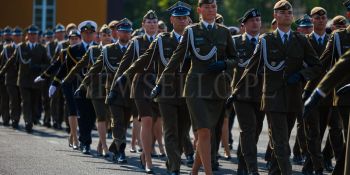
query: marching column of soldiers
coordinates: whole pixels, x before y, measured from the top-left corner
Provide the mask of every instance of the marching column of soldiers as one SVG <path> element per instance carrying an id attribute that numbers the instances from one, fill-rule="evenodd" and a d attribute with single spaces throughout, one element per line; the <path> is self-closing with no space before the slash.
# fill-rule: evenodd
<path id="1" fill-rule="evenodd" d="M 141 29 L 133 30 L 132 22 L 126 18 L 103 25 L 99 29 L 96 22 L 89 20 L 81 22 L 78 26 L 72 23 L 65 26 L 58 24 L 53 30 L 47 29 L 42 35 L 37 26 L 31 25 L 24 31 L 18 27 L 13 28 L 7 27 L 1 30 L 0 59 L 0 103 L 2 122 L 4 126 L 18 129 L 22 113 L 26 132 L 33 133 L 33 125 L 41 125 L 61 131 L 64 120 L 69 134 L 68 146 L 85 154 L 91 154 L 92 130 L 96 127 L 99 138 L 96 150 L 99 156 L 110 158 L 118 164 L 127 164 L 127 130 L 132 122 L 132 134 L 131 153 L 140 152 L 139 160 L 141 168 L 148 174 L 155 173 L 151 159 L 155 157 L 166 157 L 165 165 L 168 173 L 173 175 L 180 174 L 183 153 L 186 159 L 185 164 L 193 169 L 190 174 L 197 175 L 201 168 L 208 175 L 220 170 L 218 161 L 220 144 L 224 147 L 224 159 L 231 160 L 232 138 L 231 129 L 236 115 L 240 131 L 237 153 L 238 164 L 237 175 L 259 175 L 257 144 L 266 117 L 267 118 L 269 139 L 265 155 L 266 165 L 269 174 L 292 175 L 291 152 L 294 164 L 302 165 L 302 173 L 306 175 L 320 175 L 330 171 L 333 175 L 350 174 L 350 146 L 348 125 L 350 114 L 350 74 L 345 73 L 350 67 L 350 29 L 346 17 L 339 15 L 331 19 L 331 26 L 327 28 L 328 17 L 327 10 L 317 6 L 296 21 L 297 31 L 291 30 L 294 21 L 293 8 L 290 2 L 283 0 L 276 2 L 272 12 L 274 19 L 271 23 L 271 32 L 262 33 L 262 17 L 257 7 L 247 10 L 240 19 L 240 35 L 237 27 L 226 27 L 222 16 L 218 14 L 216 0 L 198 0 L 197 11 L 201 20 L 193 24 L 190 15 L 192 7 L 180 0 L 168 9 L 172 31 L 168 31 L 165 23 L 159 20 L 155 11 L 149 10 L 143 17 Z M 292 149 L 289 142 L 295 123 L 297 132 Z M 350 13 L 350 0 L 342 3 Z M 109 146 L 106 141 L 109 134 L 113 140 Z M 159 150 L 158 154 L 154 146 L 157 142 Z M 190 134 L 191 130 L 194 136 L 192 144 Z"/>

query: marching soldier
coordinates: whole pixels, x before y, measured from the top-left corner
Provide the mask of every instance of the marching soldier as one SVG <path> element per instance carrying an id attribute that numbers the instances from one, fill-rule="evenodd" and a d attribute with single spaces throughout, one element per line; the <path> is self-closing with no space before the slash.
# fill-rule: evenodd
<path id="1" fill-rule="evenodd" d="M 304 16 L 296 20 L 295 22 L 297 25 L 297 32 L 299 32 L 303 34 L 310 34 L 313 30 L 313 23 L 311 21 L 311 17 L 309 15 L 305 14 Z"/>
<path id="2" fill-rule="evenodd" d="M 118 41 L 118 31 L 116 27 L 115 27 L 118 23 L 118 21 L 115 20 L 111 21 L 108 25 L 108 26 L 112 31 L 112 43 L 114 43 Z"/>
<path id="3" fill-rule="evenodd" d="M 105 90 L 99 97 L 105 99 L 106 93 L 110 90 L 114 76 L 122 59 L 122 58 L 125 53 L 131 38 L 132 26 L 131 22 L 125 18 L 115 24 L 114 28 L 118 31 L 117 42 L 110 44 L 106 45 L 103 49 L 101 55 L 97 59 L 96 63 L 90 68 L 87 74 L 78 90 L 83 90 L 94 85 L 96 82 L 91 81 L 92 79 L 86 77 L 100 74 L 106 77 L 99 86 L 104 86 Z M 109 150 L 115 154 L 114 159 L 116 161 L 119 163 L 126 163 L 127 161 L 125 156 L 126 138 L 126 132 L 129 121 L 131 115 L 137 116 L 137 111 L 135 115 L 136 106 L 132 105 L 133 104 L 129 97 L 129 92 L 127 95 L 118 97 L 113 103 L 107 103 L 111 106 L 107 107 L 107 112 L 110 111 L 112 114 L 112 127 L 113 141 L 109 148 Z"/>
<path id="4" fill-rule="evenodd" d="M 91 86 L 88 86 L 87 90 L 82 89 L 78 88 L 80 90 L 75 92 L 75 98 L 84 98 L 91 99 L 92 104 L 97 118 L 97 124 L 98 122 L 97 128 L 99 135 L 99 140 L 97 150 L 98 154 L 108 158 L 108 148 L 106 142 L 106 121 L 109 116 L 108 109 L 104 102 L 104 91 L 101 87 L 100 82 L 104 82 L 103 77 L 99 74 L 90 75 L 86 74 L 85 78 L 91 79 Z M 99 34 L 101 39 L 100 45 L 95 45 L 90 47 L 86 53 L 82 58 L 70 71 L 62 82 L 66 82 L 70 83 L 76 74 L 83 70 L 83 69 L 90 68 L 96 63 L 97 59 L 101 54 L 102 48 L 106 45 L 111 43 L 112 39 L 111 35 L 111 31 L 107 25 L 103 25 L 100 30 Z"/>
<path id="5" fill-rule="evenodd" d="M 19 89 L 17 85 L 18 67 L 17 63 L 15 62 L 8 70 L 5 75 L 5 82 L 6 88 L 9 98 L 10 112 L 11 110 L 10 116 L 11 122 L 12 120 L 12 126 L 14 129 L 18 129 L 18 124 L 20 119 L 21 109 L 21 105 Z M 17 46 L 22 42 L 22 37 L 23 33 L 21 28 L 17 27 L 15 27 L 12 32 L 12 37 L 13 41 L 12 43 L 5 46 L 1 55 L 1 62 L 4 63 L 12 56 L 15 51 Z"/>
<path id="6" fill-rule="evenodd" d="M 292 174 L 292 168 L 289 159 L 290 154 L 289 141 L 290 132 L 295 123 L 289 121 L 295 121 L 296 116 L 302 109 L 302 103 L 301 99 L 302 91 L 302 81 L 309 80 L 314 78 L 320 73 L 320 66 L 317 55 L 305 36 L 291 30 L 291 26 L 293 18 L 293 9 L 291 4 L 287 1 L 281 0 L 274 5 L 274 16 L 276 19 L 278 27 L 274 32 L 265 34 L 260 37 L 260 41 L 240 81 L 239 82 L 252 81 L 248 78 L 251 76 L 257 76 L 261 73 L 263 77 L 262 100 L 261 110 L 265 111 L 268 120 L 272 143 L 273 152 L 271 168 L 268 173 L 274 174 L 278 173 L 283 174 Z M 307 68 L 303 67 L 303 62 L 307 63 Z"/>
<path id="7" fill-rule="evenodd" d="M 91 149 L 90 146 L 92 142 L 91 137 L 91 132 L 93 127 L 95 123 L 95 112 L 92 104 L 90 100 L 85 98 L 74 98 L 74 93 L 80 83 L 81 77 L 83 77 L 83 72 L 79 72 L 81 73 L 75 77 L 73 81 L 63 84 L 62 89 L 66 99 L 69 109 L 69 120 L 71 132 L 73 143 L 77 143 L 76 136 L 77 129 L 76 125 L 78 122 L 79 128 L 79 138 L 81 149 L 83 154 L 90 154 Z M 61 64 L 60 68 L 55 77 L 49 89 L 49 95 L 50 97 L 55 93 L 57 89 L 62 83 L 63 79 L 67 74 L 82 58 L 88 50 L 90 46 L 96 45 L 98 44 L 93 42 L 95 32 L 97 28 L 97 24 L 93 21 L 85 21 L 80 23 L 78 27 L 79 31 L 81 31 L 82 41 L 80 44 L 72 45 L 67 48 L 67 55 L 63 64 Z M 79 114 L 79 120 L 76 119 Z"/>
<path id="8" fill-rule="evenodd" d="M 347 27 L 347 20 L 344 16 L 340 15 L 337 16 L 332 19 L 332 23 L 331 27 L 332 31 L 339 29 L 343 29 Z"/>
<path id="9" fill-rule="evenodd" d="M 232 87 L 235 91 L 231 99 L 235 99 L 233 103 L 241 130 L 240 139 L 238 158 L 238 169 L 237 174 L 258 174 L 257 155 L 257 149 L 256 144 L 251 144 L 257 142 L 262 129 L 265 114 L 260 110 L 260 106 L 262 83 L 262 78 L 260 74 L 258 78 L 257 76 L 253 84 L 246 84 L 246 82 L 239 82 L 240 79 L 245 69 L 248 64 L 258 42 L 261 25 L 261 17 L 260 12 L 256 9 L 249 9 L 240 20 L 245 27 L 245 34 L 234 36 L 233 39 L 236 50 L 236 60 L 238 60 L 237 67 L 234 68 L 234 74 L 232 83 Z M 248 93 L 244 91 L 248 89 Z"/>
<path id="10" fill-rule="evenodd" d="M 190 128 L 190 118 L 186 104 L 185 99 L 181 97 L 183 83 L 186 73 L 184 67 L 182 67 L 173 75 L 166 75 L 165 81 L 161 83 L 165 89 L 163 94 L 156 98 L 156 100 L 159 104 L 159 108 L 163 118 L 164 137 L 168 160 L 167 159 L 166 166 L 169 173 L 175 175 L 180 173 L 181 157 L 185 139 Z M 156 64 L 158 71 L 156 72 L 162 72 L 169 61 L 169 59 L 175 50 L 182 36 L 181 36 L 185 28 L 188 24 L 188 15 L 190 14 L 191 6 L 182 2 L 178 2 L 169 8 L 168 11 L 171 15 L 170 20 L 173 25 L 174 30 L 171 32 L 160 33 L 155 41 L 153 41 L 146 52 L 124 72 L 122 76 L 131 77 L 136 73 L 144 72 L 145 66 Z M 158 74 L 158 79 L 160 75 Z"/>
<path id="11" fill-rule="evenodd" d="M 0 105 L 1 111 L 0 113 L 2 117 L 4 126 L 10 126 L 9 100 L 9 96 L 7 93 L 5 83 L 5 76 L 3 75 L 1 76 L 0 77 L 0 100 Z M 1 48 L 1 52 L 6 46 L 7 45 L 12 44 L 12 27 L 11 29 L 8 25 L 6 28 L 5 26 L 3 33 L 4 39 L 4 43 L 2 43 Z M 9 58 L 4 58 L 0 60 L 0 68 L 2 68 L 5 64 L 8 59 Z"/>
<path id="12" fill-rule="evenodd" d="M 347 72 L 350 67 L 350 51 L 348 50 L 335 64 L 329 72 L 325 75 L 311 95 L 306 101 L 305 104 L 303 117 L 308 119 L 313 110 L 317 109 L 319 104 L 327 95 L 329 93 L 334 90 L 335 87 L 339 85 L 343 82 L 349 80 L 349 74 L 344 74 L 344 72 Z M 346 140 L 346 147 L 344 147 L 344 151 L 341 156 L 340 161 L 336 166 L 332 174 L 342 174 L 346 175 L 350 173 L 350 145 L 349 138 L 350 132 L 347 128 L 348 124 L 344 125 L 344 127 L 347 135 Z M 349 93 L 349 83 L 337 93 Z M 347 111 L 348 115 L 346 117 L 347 119 L 350 115 L 349 110 Z M 344 164 L 345 161 L 345 166 Z"/>
<path id="13" fill-rule="evenodd" d="M 131 87 L 130 97 L 135 100 L 136 107 L 137 107 L 141 121 L 141 134 L 140 132 L 143 147 L 143 151 L 141 157 L 141 164 L 145 166 L 145 171 L 148 173 L 152 173 L 152 161 L 151 157 L 153 137 L 153 122 L 156 121 L 157 117 L 160 117 L 157 104 L 150 99 L 149 95 L 155 82 L 155 67 L 153 64 L 149 64 L 141 73 L 137 74 L 129 79 L 133 79 Z M 108 98 L 112 101 L 116 98 L 118 93 L 117 89 L 120 87 L 125 87 L 126 84 L 129 77 L 123 76 L 121 76 L 124 71 L 128 69 L 133 62 L 137 60 L 140 56 L 144 54 L 153 40 L 155 39 L 158 27 L 157 25 L 158 19 L 154 11 L 150 9 L 146 14 L 143 19 L 142 25 L 145 31 L 145 34 L 134 38 L 132 43 L 129 45 L 127 50 L 121 62 L 112 85 Z"/>
<path id="14" fill-rule="evenodd" d="M 331 36 L 329 40 L 326 48 L 324 52 L 321 57 L 321 61 L 324 73 L 330 70 L 344 53 L 348 50 L 350 43 L 348 38 L 350 37 L 349 33 L 350 27 L 348 27 L 345 29 L 336 30 Z M 346 138 L 348 127 L 348 118 L 350 102 L 348 99 L 350 94 L 348 91 L 344 91 L 349 83 L 350 81 L 349 79 L 346 79 L 335 87 L 331 96 L 333 95 L 333 106 L 335 106 L 335 110 L 333 112 L 332 116 L 333 120 L 337 120 L 336 114 L 340 116 L 343 123 L 345 138 Z M 345 150 L 341 150 L 340 152 L 336 149 L 334 151 L 336 158 L 336 165 L 333 171 L 333 174 L 337 174 L 341 173 L 344 169 L 344 158 Z M 312 118 L 314 111 L 308 115 L 307 120 L 312 120 L 308 118 Z M 317 88 L 313 94 L 319 93 L 325 96 L 327 95 L 320 93 Z M 350 6 L 350 1 L 345 2 L 345 6 Z M 338 136 L 342 135 L 338 131 Z"/>
<path id="15" fill-rule="evenodd" d="M 234 51 L 232 39 L 229 30 L 225 27 L 219 24 L 215 23 L 217 8 L 216 0 L 199 0 L 197 10 L 203 19 L 198 23 L 186 28 L 183 37 L 158 81 L 157 85 L 152 91 L 151 96 L 156 96 L 162 93 L 162 87 L 160 83 L 164 81 L 166 76 L 176 71 L 180 66 L 184 60 L 185 56 L 188 51 L 191 53 L 191 66 L 186 78 L 183 95 L 186 99 L 186 102 L 190 113 L 193 129 L 198 133 L 198 139 L 196 148 L 197 152 L 195 160 L 192 169 L 192 174 L 197 174 L 201 165 L 203 165 L 206 174 L 212 174 L 211 154 L 208 154 L 213 146 L 215 148 L 215 142 L 211 142 L 211 130 L 215 128 L 219 120 L 223 119 L 224 113 L 224 100 L 227 96 L 226 79 L 225 71 L 232 72 L 235 63 L 234 59 Z"/>
<path id="16" fill-rule="evenodd" d="M 18 73 L 17 84 L 19 86 L 22 99 L 23 112 L 25 123 L 25 128 L 28 133 L 32 132 L 33 123 L 35 114 L 38 114 L 38 108 L 40 100 L 40 86 L 34 83 L 34 78 L 38 76 L 48 62 L 48 60 L 45 47 L 38 43 L 38 37 L 39 29 L 34 25 L 32 25 L 27 28 L 27 32 L 28 42 L 22 43 L 18 46 L 14 54 L 9 59 L 1 70 L 0 75 L 4 75 L 13 64 L 17 61 L 19 65 L 19 69 Z"/>

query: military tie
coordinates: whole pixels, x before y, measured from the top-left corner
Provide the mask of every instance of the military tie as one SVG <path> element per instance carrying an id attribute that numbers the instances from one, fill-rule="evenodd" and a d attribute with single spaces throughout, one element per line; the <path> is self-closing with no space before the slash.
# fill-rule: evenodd
<path id="1" fill-rule="evenodd" d="M 323 45 L 323 40 L 320 36 L 320 38 L 318 38 L 318 45 L 321 46 Z"/>
<path id="2" fill-rule="evenodd" d="M 177 39 L 178 43 L 179 41 L 180 43 L 182 36 L 178 36 Z"/>
<path id="3" fill-rule="evenodd" d="M 153 42 L 153 38 L 154 37 L 150 36 L 149 41 L 152 42 Z"/>
<path id="4" fill-rule="evenodd" d="M 284 45 L 287 45 L 288 41 L 288 35 L 285 33 L 283 36 L 284 41 Z"/>
<path id="5" fill-rule="evenodd" d="M 85 49 L 87 51 L 89 49 L 89 45 L 88 43 Z"/>
<path id="6" fill-rule="evenodd" d="M 33 47 L 31 43 L 29 45 L 30 49 L 31 51 Z"/>
<path id="7" fill-rule="evenodd" d="M 122 50 L 122 53 L 125 53 L 127 49 L 124 45 L 121 50 Z"/>
<path id="8" fill-rule="evenodd" d="M 251 38 L 250 43 L 251 41 L 251 43 L 255 48 L 255 46 L 257 42 L 256 38 L 252 37 L 254 38 Z"/>
<path id="9" fill-rule="evenodd" d="M 208 31 L 211 31 L 212 29 L 212 25 L 209 24 L 207 27 Z"/>

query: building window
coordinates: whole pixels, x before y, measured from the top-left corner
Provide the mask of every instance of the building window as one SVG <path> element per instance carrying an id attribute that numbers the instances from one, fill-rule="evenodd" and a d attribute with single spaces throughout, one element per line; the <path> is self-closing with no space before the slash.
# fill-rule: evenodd
<path id="1" fill-rule="evenodd" d="M 33 7 L 33 24 L 37 25 L 42 31 L 43 31 L 48 28 L 54 28 L 56 21 L 56 0 L 34 0 Z"/>

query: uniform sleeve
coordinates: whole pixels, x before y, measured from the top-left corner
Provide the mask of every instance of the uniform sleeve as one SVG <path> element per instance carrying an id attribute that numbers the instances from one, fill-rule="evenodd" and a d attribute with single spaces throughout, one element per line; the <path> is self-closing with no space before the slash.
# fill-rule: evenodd
<path id="1" fill-rule="evenodd" d="M 65 82 L 69 82 L 73 79 L 76 74 L 84 68 L 88 66 L 89 62 L 89 56 L 91 51 L 92 53 L 92 49 L 89 49 L 82 58 L 69 72 L 66 76 L 64 80 Z"/>
<path id="2" fill-rule="evenodd" d="M 227 29 L 227 43 L 226 48 L 227 60 L 225 61 L 226 63 L 226 72 L 230 74 L 231 75 L 233 74 L 233 70 L 237 65 L 237 63 L 235 59 L 236 51 L 234 46 L 233 39 L 231 36 L 230 32 Z"/>
<path id="3" fill-rule="evenodd" d="M 163 79 L 167 76 L 164 75 L 168 75 L 175 72 L 180 66 L 180 65 L 183 61 L 185 58 L 186 51 L 190 49 L 191 46 L 189 45 L 187 45 L 188 39 L 188 29 L 186 29 L 183 35 L 182 39 L 178 45 L 176 49 L 171 57 L 169 62 L 167 66 L 165 68 L 157 82 L 157 84 L 164 81 Z M 186 47 L 188 46 L 188 48 Z"/>
<path id="4" fill-rule="evenodd" d="M 67 73 L 68 69 L 67 71 L 67 65 L 66 67 L 67 61 L 67 60 L 62 64 L 61 64 L 59 69 L 58 70 L 58 71 L 55 76 L 52 82 L 52 85 L 58 87 L 62 82 L 62 80 Z"/>
<path id="5" fill-rule="evenodd" d="M 319 84 L 318 87 L 322 92 L 328 93 L 336 86 L 341 83 L 345 80 L 349 78 L 350 78 L 350 74 L 346 73 L 349 71 L 350 67 L 350 51 L 347 51 L 339 60 L 335 65 L 324 77 Z"/>
<path id="6" fill-rule="evenodd" d="M 144 54 L 141 56 L 134 62 L 132 64 L 124 73 L 124 75 L 129 76 L 127 77 L 131 78 L 137 73 L 141 73 L 143 72 L 145 67 L 147 67 L 150 63 L 150 61 L 154 62 L 159 56 L 158 46 L 157 43 L 158 40 L 154 40 Z"/>
<path id="7" fill-rule="evenodd" d="M 16 48 L 15 51 L 13 55 L 7 60 L 1 68 L 0 73 L 0 75 L 3 75 L 7 72 L 11 65 L 13 65 L 13 64 L 16 60 L 18 53 L 16 52 L 18 52 Z"/>
<path id="8" fill-rule="evenodd" d="M 310 42 L 304 37 L 303 36 L 304 50 L 304 57 L 303 61 L 307 64 L 307 67 L 301 70 L 300 72 L 303 77 L 306 81 L 311 80 L 316 78 L 321 75 L 322 70 L 320 62 L 317 54 L 313 48 Z"/>
<path id="9" fill-rule="evenodd" d="M 41 78 L 42 77 L 46 79 L 50 78 L 52 76 L 57 72 L 61 65 L 64 59 L 64 53 L 63 51 L 59 53 L 58 57 L 56 57 L 55 61 L 53 61 L 49 67 L 41 74 Z"/>
<path id="10" fill-rule="evenodd" d="M 103 55 L 101 54 L 98 58 L 96 62 L 91 67 L 88 71 L 86 75 L 82 81 L 81 84 L 85 87 L 89 86 L 91 82 L 91 78 L 89 78 L 93 75 L 97 74 L 101 72 L 103 67 Z"/>

